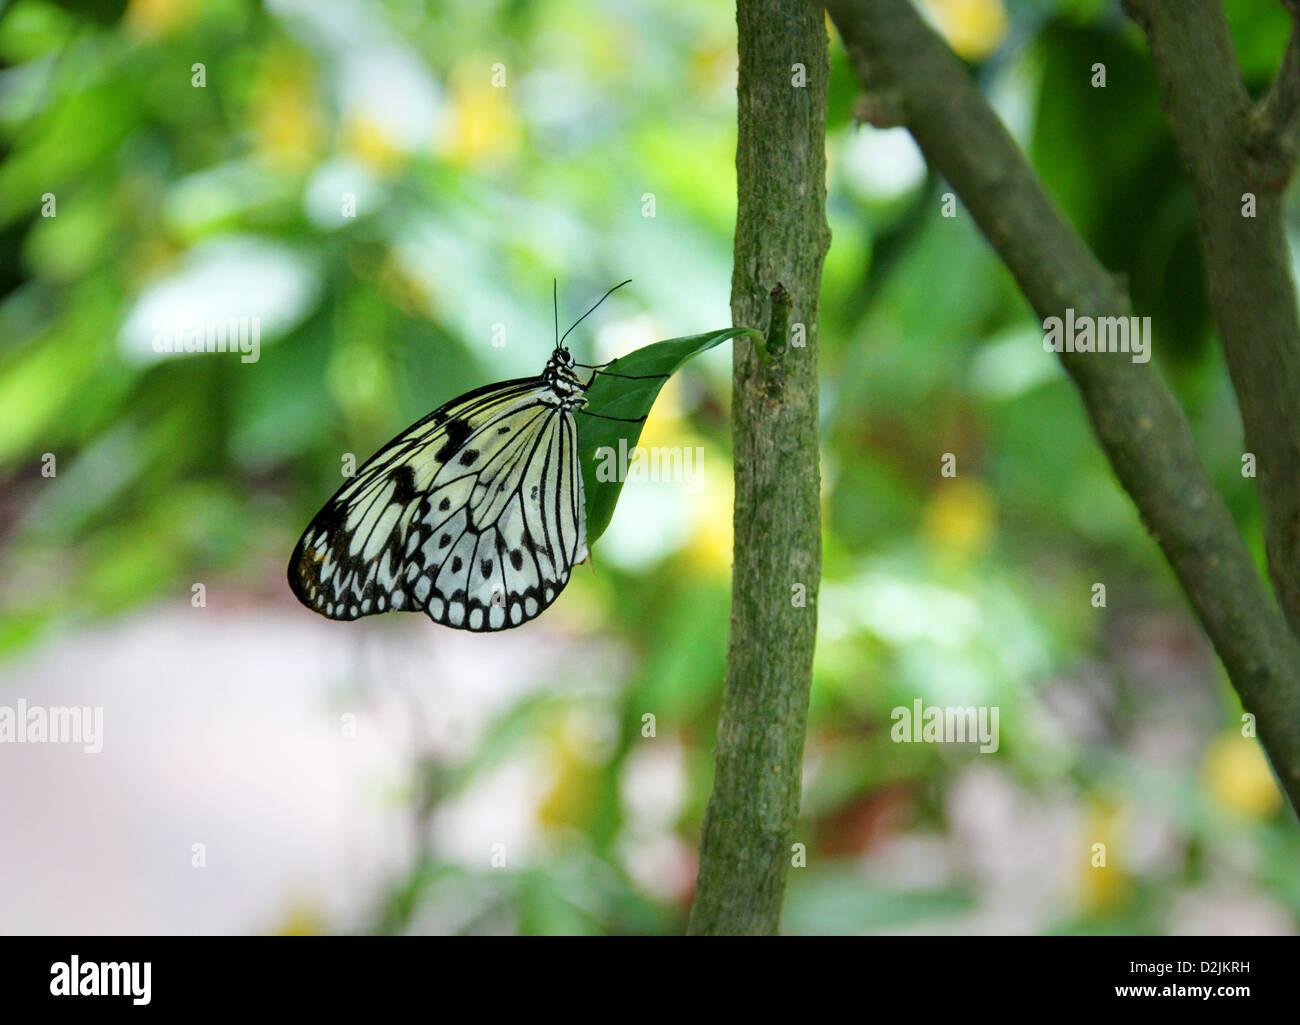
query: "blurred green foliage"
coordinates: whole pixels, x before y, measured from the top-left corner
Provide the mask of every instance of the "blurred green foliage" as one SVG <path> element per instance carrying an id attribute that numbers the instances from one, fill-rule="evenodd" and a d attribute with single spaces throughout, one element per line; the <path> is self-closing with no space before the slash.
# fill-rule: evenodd
<path id="1" fill-rule="evenodd" d="M 361 458 L 445 399 L 491 380 L 539 372 L 550 349 L 552 277 L 569 321 L 614 281 L 633 278 L 574 339 L 579 356 L 608 359 L 643 343 L 725 325 L 734 209 L 734 22 L 726 5 L 647 0 L 614 6 L 563 0 L 443 4 L 139 0 L 113 5 L 16 0 L 0 16 L 0 515 L 0 658 L 34 650 L 83 625 L 154 604 L 188 602 L 191 580 L 213 580 L 245 605 L 291 609 L 282 569 L 298 533 L 338 483 L 343 452 Z M 853 126 L 854 81 L 835 39 L 829 129 L 832 232 L 822 309 L 825 567 L 802 825 L 808 867 L 791 871 L 785 928 L 798 932 L 958 929 L 1153 932 L 1196 928 L 1205 906 L 1291 930 L 1300 918 L 1300 842 L 1255 743 L 1239 737 L 1239 708 L 1166 568 L 1094 443 L 1081 408 L 1014 285 L 965 214 L 940 216 L 946 184 L 928 173 L 905 133 Z M 596 554 L 601 573 L 576 581 L 543 624 L 617 645 L 609 693 L 557 692 L 512 705 L 469 759 L 431 761 L 406 799 L 424 813 L 467 788 L 531 737 L 551 752 L 555 784 L 537 814 L 550 853 L 510 874 L 469 868 L 428 848 L 376 909 L 372 928 L 542 932 L 680 931 L 689 904 L 692 854 L 709 785 L 729 600 L 727 359 L 696 360 L 661 400 L 642 443 L 705 445 L 712 475 L 669 530 L 625 501 Z M 1190 191 L 1163 120 L 1141 38 L 1109 0 L 933 0 L 929 11 L 971 65 L 1067 216 L 1156 324 L 1155 357 L 1187 408 L 1201 451 L 1257 554 L 1260 547 L 1253 486 L 1240 475 L 1241 430 L 1208 315 Z M 1000 751 L 892 743 L 890 712 L 918 697 L 929 703 L 1000 707 Z M 193 311 L 262 316 L 261 358 L 152 352 L 152 321 Z M 1281 54 L 1286 18 L 1269 0 L 1229 0 L 1229 15 L 1249 88 L 1262 91 Z M 627 798 L 628 779 L 667 770 L 645 760 L 644 712 L 685 782 L 668 822 L 647 827 Z M 594 758 L 562 728 L 576 707 L 612 720 L 614 740 Z M 685 866 L 653 886 L 630 850 L 655 850 Z M 1110 868 L 1090 868 L 1092 844 L 1108 844 Z M 958 477 L 939 476 L 942 454 L 957 454 Z M 1107 67 L 1105 89 L 1089 84 L 1095 62 Z M 1105 609 L 1089 601 L 1097 581 L 1108 586 Z"/>

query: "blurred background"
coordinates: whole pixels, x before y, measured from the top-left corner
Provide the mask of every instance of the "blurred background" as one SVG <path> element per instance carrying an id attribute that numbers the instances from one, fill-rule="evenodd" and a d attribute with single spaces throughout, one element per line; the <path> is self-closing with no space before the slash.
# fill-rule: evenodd
<path id="1" fill-rule="evenodd" d="M 103 752 L 62 744 L 0 744 L 0 930 L 11 932 L 680 933 L 690 906 L 724 665 L 730 565 L 729 345 L 693 362 L 664 390 L 642 443 L 699 447 L 697 484 L 631 483 L 587 566 L 541 620 L 499 635 L 466 635 L 405 614 L 332 624 L 295 603 L 283 574 L 297 536 L 356 461 L 446 399 L 485 382 L 539 372 L 552 344 L 551 279 L 558 279 L 562 329 L 615 281 L 633 278 L 572 336 L 579 355 L 606 359 L 657 339 L 726 327 L 734 212 L 735 26 L 730 4 L 658 0 L 527 0 L 431 5 L 397 0 L 133 0 L 115 3 L 14 0 L 0 19 L 0 705 L 103 707 Z M 1095 445 L 1073 390 L 1041 343 L 1041 329 L 964 211 L 941 217 L 943 193 L 904 131 L 854 127 L 855 83 L 832 33 L 828 255 L 822 309 L 825 561 L 801 823 L 808 864 L 789 873 L 786 933 L 1294 933 L 1300 923 L 1300 833 L 1177 586 Z M 1242 477 L 1240 423 L 1208 316 L 1190 194 L 1162 117 L 1141 38 L 1111 0 L 926 0 L 922 5 L 977 77 L 1068 216 L 1153 320 L 1155 360 L 1185 404 L 1204 458 L 1262 560 L 1253 482 Z M 1000 748 L 891 742 L 891 709 L 923 702 L 1000 708 Z M 1257 92 L 1276 69 L 1288 22 L 1273 0 L 1228 0 L 1243 75 Z M 158 324 L 231 315 L 259 318 L 260 356 L 155 351 Z M 943 453 L 957 455 L 958 477 L 939 475 Z"/>

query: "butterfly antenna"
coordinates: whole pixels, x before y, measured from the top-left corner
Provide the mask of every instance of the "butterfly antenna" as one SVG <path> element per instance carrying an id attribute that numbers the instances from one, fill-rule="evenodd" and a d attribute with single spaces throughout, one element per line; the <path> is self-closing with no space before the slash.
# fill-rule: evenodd
<path id="1" fill-rule="evenodd" d="M 558 344 L 562 344 L 569 334 L 588 316 L 593 312 L 616 290 L 631 282 L 632 279 L 628 279 L 612 287 L 602 296 L 600 300 L 578 319 L 564 334 L 559 340 Z"/>
<path id="2" fill-rule="evenodd" d="M 553 278 L 553 306 L 555 322 L 556 349 L 559 349 L 558 314 L 558 290 L 557 279 Z"/>

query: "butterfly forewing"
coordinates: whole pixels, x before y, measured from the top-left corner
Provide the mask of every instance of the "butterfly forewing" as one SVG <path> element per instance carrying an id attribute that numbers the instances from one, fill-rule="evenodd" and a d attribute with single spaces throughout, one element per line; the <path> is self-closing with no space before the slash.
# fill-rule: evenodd
<path id="1" fill-rule="evenodd" d="M 384 446 L 323 508 L 300 539 L 289 566 L 289 584 L 303 604 L 332 619 L 349 619 L 390 610 L 424 611 L 439 624 L 478 631 L 504 629 L 533 618 L 552 603 L 567 582 L 571 567 L 586 558 L 584 503 L 572 406 L 544 378 L 527 378 L 481 388 L 443 406 Z"/>

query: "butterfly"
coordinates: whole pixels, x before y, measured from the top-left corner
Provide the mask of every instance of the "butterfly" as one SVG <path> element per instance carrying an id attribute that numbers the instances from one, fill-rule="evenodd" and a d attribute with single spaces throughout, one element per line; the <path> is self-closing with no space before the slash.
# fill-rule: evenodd
<path id="1" fill-rule="evenodd" d="M 575 414 L 586 413 L 584 393 L 604 365 L 577 364 L 564 344 L 570 332 L 627 280 L 612 288 L 560 337 L 556 302 L 556 344 L 540 376 L 509 380 L 477 388 L 439 407 L 381 448 L 320 510 L 298 541 L 287 569 L 290 588 L 302 604 L 330 619 L 346 620 L 389 611 L 422 611 L 440 625 L 479 632 L 509 629 L 534 618 L 552 604 L 568 582 L 572 567 L 588 558 L 584 491 Z M 577 370 L 594 370 L 585 384 Z"/>

